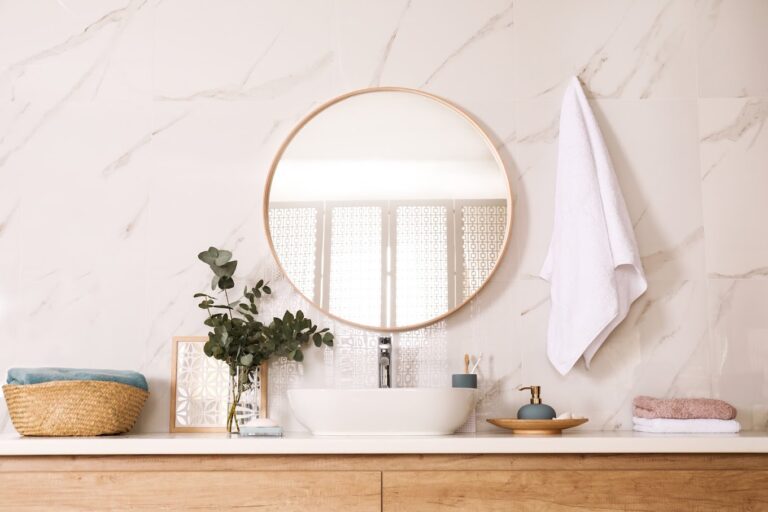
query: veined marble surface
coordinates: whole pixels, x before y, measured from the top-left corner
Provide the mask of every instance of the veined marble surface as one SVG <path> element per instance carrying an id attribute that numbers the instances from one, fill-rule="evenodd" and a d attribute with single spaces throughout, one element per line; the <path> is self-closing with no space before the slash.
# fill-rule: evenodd
<path id="1" fill-rule="evenodd" d="M 136 369 L 148 375 L 152 394 L 137 428 L 139 432 L 167 431 L 171 336 L 202 333 L 202 315 L 191 295 L 206 286 L 207 272 L 194 256 L 210 244 L 234 249 L 245 278 L 271 277 L 276 294 L 268 311 L 297 306 L 338 333 L 336 351 L 308 351 L 306 364 L 272 363 L 270 396 L 273 414 L 287 429 L 299 428 L 286 405 L 285 390 L 292 386 L 372 386 L 375 381 L 375 336 L 326 319 L 280 281 L 263 235 L 261 194 L 271 157 L 294 123 L 313 106 L 348 90 L 381 84 L 421 88 L 454 101 L 482 121 L 501 150 L 516 196 L 513 242 L 494 279 L 472 303 L 447 320 L 404 337 L 398 351 L 401 385 L 439 385 L 460 368 L 463 352 L 484 353 L 477 426 L 486 429 L 485 417 L 512 415 L 526 398 L 514 388 L 520 384 L 541 384 L 546 403 L 590 417 L 588 429 L 631 429 L 631 398 L 636 394 L 719 397 L 735 403 L 745 429 L 765 429 L 768 423 L 768 139 L 767 3 L 763 0 L 390 0 L 195 1 L 151 0 L 31 0 L 0 3 L 0 372 L 11 366 L 82 366 Z M 549 286 L 536 278 L 551 232 L 559 105 L 564 85 L 573 73 L 581 78 L 603 129 L 635 227 L 650 287 L 587 370 L 580 363 L 566 378 L 551 369 L 544 352 Z M 0 430 L 13 431 L 2 403 Z"/>

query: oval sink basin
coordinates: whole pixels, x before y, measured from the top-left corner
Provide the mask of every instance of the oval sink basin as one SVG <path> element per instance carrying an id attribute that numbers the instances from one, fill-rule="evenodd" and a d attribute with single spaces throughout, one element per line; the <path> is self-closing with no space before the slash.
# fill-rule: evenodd
<path id="1" fill-rule="evenodd" d="M 298 420 L 315 435 L 450 435 L 465 422 L 474 406 L 476 390 L 465 388 L 397 388 L 393 389 L 294 389 L 288 391 L 289 402 Z"/>

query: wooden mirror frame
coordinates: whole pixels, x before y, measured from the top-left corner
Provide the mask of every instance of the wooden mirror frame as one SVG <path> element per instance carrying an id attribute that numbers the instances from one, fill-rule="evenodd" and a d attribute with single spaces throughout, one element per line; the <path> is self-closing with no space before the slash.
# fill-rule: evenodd
<path id="1" fill-rule="evenodd" d="M 354 327 L 370 331 L 392 333 L 409 331 L 425 327 L 441 321 L 456 312 L 472 300 L 487 284 L 495 273 L 507 249 L 510 240 L 514 201 L 510 182 L 506 167 L 492 139 L 475 119 L 456 105 L 443 98 L 420 90 L 401 87 L 375 87 L 356 90 L 340 95 L 318 106 L 303 118 L 290 132 L 279 148 L 271 163 L 265 185 L 263 197 L 263 216 L 264 228 L 270 250 L 282 274 L 302 297 L 329 317 Z M 322 307 L 304 294 L 289 276 L 276 252 L 269 227 L 269 200 L 272 183 L 278 166 L 287 148 L 304 126 L 321 113 L 336 104 L 353 97 L 378 92 L 402 92 L 421 96 L 451 110 L 467 121 L 476 131 L 485 142 L 504 176 L 507 194 L 507 207 L 506 230 L 501 248 L 492 269 L 481 285 L 458 305 L 438 316 L 423 322 L 409 325 L 388 327 L 360 324 L 334 314 Z"/>

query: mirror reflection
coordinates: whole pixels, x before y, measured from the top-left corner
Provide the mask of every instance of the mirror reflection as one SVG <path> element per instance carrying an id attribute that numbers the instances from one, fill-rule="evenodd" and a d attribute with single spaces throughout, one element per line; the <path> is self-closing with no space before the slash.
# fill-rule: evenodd
<path id="1" fill-rule="evenodd" d="M 275 256 L 292 284 L 308 299 L 333 316 L 357 325 L 383 330 L 402 330 L 435 321 L 465 303 L 489 278 L 506 244 L 511 204 L 508 181 L 495 149 L 480 128 L 459 110 L 437 98 L 416 91 L 375 89 L 357 92 L 334 101 L 315 112 L 288 139 L 273 168 L 267 194 L 268 230 Z"/>

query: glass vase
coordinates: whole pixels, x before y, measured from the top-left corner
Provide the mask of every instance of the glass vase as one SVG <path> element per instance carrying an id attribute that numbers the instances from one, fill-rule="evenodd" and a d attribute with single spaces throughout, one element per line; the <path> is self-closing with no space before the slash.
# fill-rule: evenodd
<path id="1" fill-rule="evenodd" d="M 230 376 L 226 428 L 229 433 L 239 432 L 240 428 L 261 417 L 266 417 L 266 404 L 262 404 L 262 400 L 266 398 L 266 362 L 258 367 L 246 368 L 238 366 L 234 374 Z"/>

